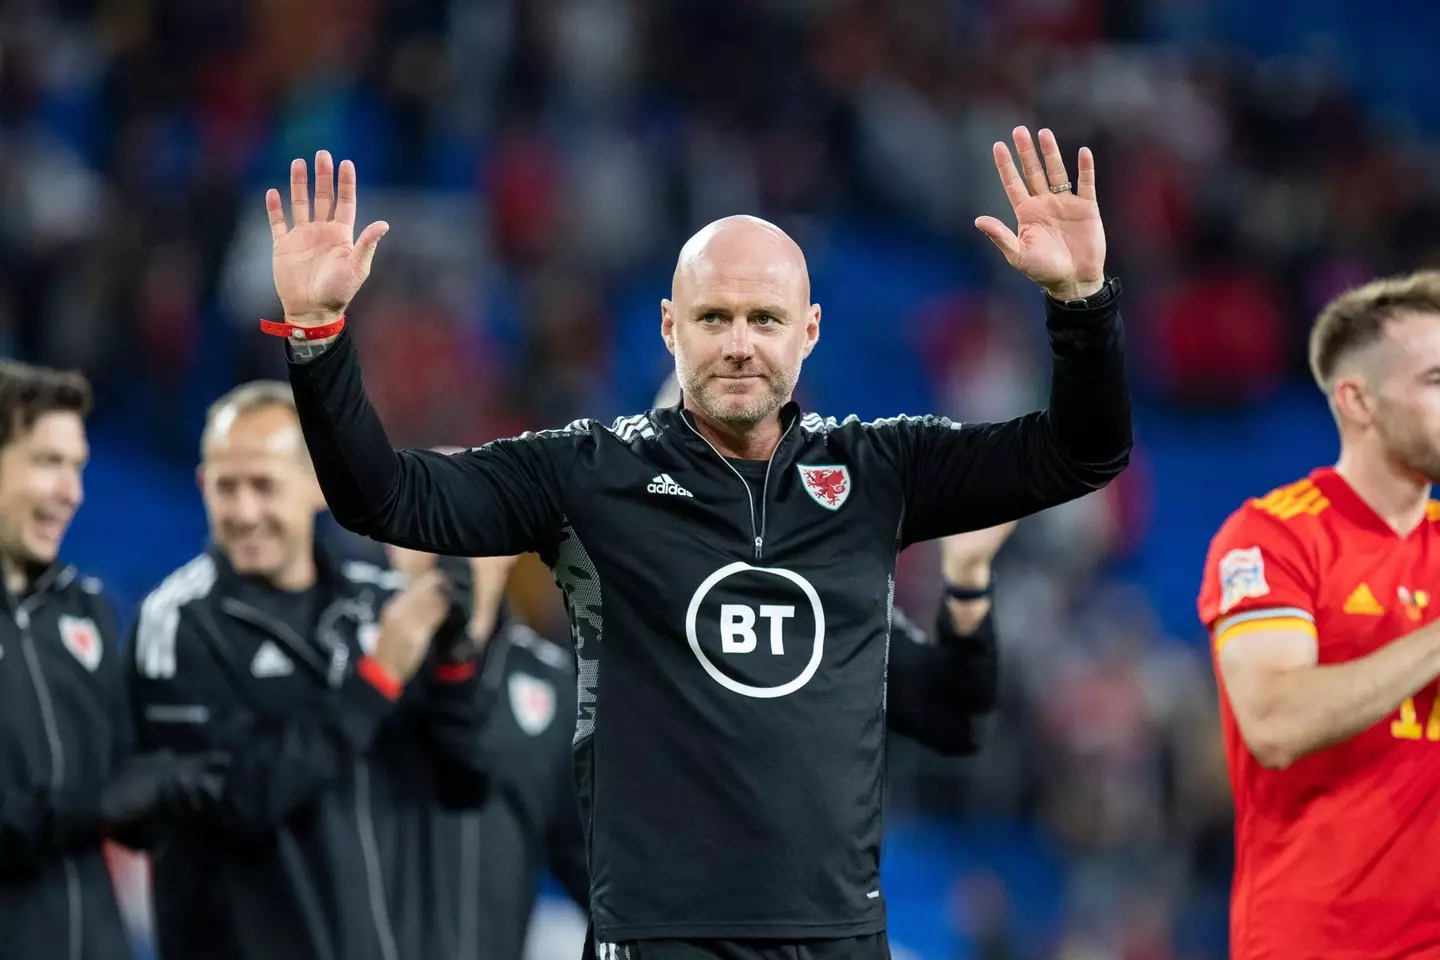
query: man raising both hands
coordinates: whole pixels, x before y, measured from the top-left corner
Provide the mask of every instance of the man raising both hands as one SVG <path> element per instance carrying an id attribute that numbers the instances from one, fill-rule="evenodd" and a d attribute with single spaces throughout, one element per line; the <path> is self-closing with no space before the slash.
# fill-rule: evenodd
<path id="1" fill-rule="evenodd" d="M 1103 276 L 1104 236 L 1094 193 L 1094 159 L 1083 149 L 1073 190 L 1053 136 L 1042 130 L 1043 161 L 1027 130 L 1014 131 L 1024 177 L 1002 143 L 994 155 L 1018 222 L 1018 232 L 989 217 L 976 222 L 1016 268 L 1043 288 L 1054 363 L 1050 408 L 1005 423 L 961 426 L 933 416 L 864 422 L 803 413 L 791 398 L 804 359 L 817 344 L 821 319 L 800 248 L 777 227 L 752 217 L 730 217 L 703 228 L 680 251 L 670 299 L 661 302 L 660 334 L 675 359 L 684 402 L 605 425 L 587 420 L 452 455 L 392 448 L 365 392 L 342 312 L 366 277 L 385 224 L 371 224 L 352 245 L 356 200 L 355 168 L 341 164 L 337 197 L 331 158 L 319 153 L 313 218 L 304 162 L 291 165 L 292 229 L 276 192 L 268 193 L 276 282 L 286 322 L 265 327 L 292 343 L 290 375 L 306 440 L 331 512 L 347 528 L 402 547 L 469 556 L 539 553 L 566 594 L 578 666 L 576 772 L 591 869 L 592 950 L 603 956 L 671 957 L 885 957 L 885 905 L 879 882 L 887 654 L 897 553 L 911 543 L 1004 523 L 1097 490 L 1125 468 L 1131 437 L 1118 283 Z"/>

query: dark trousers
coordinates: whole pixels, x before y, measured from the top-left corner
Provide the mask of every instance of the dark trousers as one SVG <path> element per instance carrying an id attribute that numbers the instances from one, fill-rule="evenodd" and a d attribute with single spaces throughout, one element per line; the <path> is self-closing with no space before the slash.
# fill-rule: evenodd
<path id="1" fill-rule="evenodd" d="M 597 944 L 593 936 L 588 937 L 583 960 L 891 960 L 887 935 L 882 932 L 850 938 L 778 941 L 766 939 L 722 940 L 647 940 L 616 944 Z"/>

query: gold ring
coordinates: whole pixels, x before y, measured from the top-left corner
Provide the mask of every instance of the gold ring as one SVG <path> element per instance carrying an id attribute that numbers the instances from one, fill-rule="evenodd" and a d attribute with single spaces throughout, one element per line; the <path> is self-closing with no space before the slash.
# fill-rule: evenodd
<path id="1" fill-rule="evenodd" d="M 1067 181 L 1059 186 L 1050 186 L 1050 191 L 1055 194 L 1071 191 L 1072 189 L 1072 182 Z"/>

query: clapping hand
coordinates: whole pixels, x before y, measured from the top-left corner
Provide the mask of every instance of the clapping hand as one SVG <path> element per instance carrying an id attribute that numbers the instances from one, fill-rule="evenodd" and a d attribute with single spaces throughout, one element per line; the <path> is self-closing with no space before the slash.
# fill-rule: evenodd
<path id="1" fill-rule="evenodd" d="M 431 642 L 450 608 L 450 581 L 440 570 L 429 569 L 412 579 L 406 587 L 389 599 L 381 610 L 379 635 L 372 655 L 397 680 L 405 684 L 413 677 L 430 649 Z"/>

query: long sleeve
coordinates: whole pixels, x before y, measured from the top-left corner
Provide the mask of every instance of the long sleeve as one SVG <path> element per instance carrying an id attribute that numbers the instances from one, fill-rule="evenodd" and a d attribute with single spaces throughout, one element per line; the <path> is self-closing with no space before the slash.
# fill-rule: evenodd
<path id="1" fill-rule="evenodd" d="M 48 858 L 62 855 L 74 849 L 99 843 L 103 834 L 99 805 L 99 783 L 77 783 L 58 791 L 39 786 L 21 790 L 8 788 L 0 796 L 0 878 L 16 876 L 30 870 Z"/>
<path id="2" fill-rule="evenodd" d="M 995 708 L 998 691 L 998 662 L 993 613 L 986 616 L 969 636 L 957 633 L 942 603 L 937 617 L 936 640 L 932 640 L 899 609 L 895 609 L 890 652 L 887 706 L 887 723 L 890 729 L 947 755 L 975 754 L 980 745 L 976 725 L 979 716 Z"/>
<path id="3" fill-rule="evenodd" d="M 382 541 L 429 552 L 463 556 L 510 555 L 533 551 L 546 555 L 559 538 L 563 520 L 563 489 L 589 429 L 583 421 L 560 430 L 529 433 L 454 455 L 445 455 L 423 450 L 394 450 L 365 391 L 357 354 L 349 334 L 342 334 L 322 356 L 306 362 L 291 361 L 289 369 L 300 421 L 321 487 L 334 518 L 344 527 Z"/>
<path id="4" fill-rule="evenodd" d="M 348 676 L 322 709 L 273 721 L 262 720 L 247 705 L 232 676 L 183 612 L 176 621 L 148 617 L 142 608 L 131 665 L 131 697 L 141 749 L 169 748 L 180 754 L 222 749 L 231 755 L 222 802 L 208 817 L 208 826 L 241 839 L 265 835 L 328 788 L 355 757 L 365 754 L 395 702 L 356 672 Z M 145 650 L 157 641 L 149 631 L 173 629 L 173 659 L 145 657 Z"/>
<path id="5" fill-rule="evenodd" d="M 32 870 L 44 860 L 99 843 L 105 834 L 100 801 L 110 771 L 90 771 L 87 777 L 71 774 L 57 789 L 50 784 L 8 785 L 0 789 L 0 878 Z M 117 620 L 110 604 L 97 594 L 91 597 L 90 611 L 100 634 L 100 649 L 110 654 L 103 657 L 94 677 L 99 697 L 107 705 L 108 729 L 96 732 L 109 738 L 111 745 L 109 768 L 113 769 L 131 748 L 133 739 L 124 687 L 124 666 L 119 651 Z"/>
<path id="6" fill-rule="evenodd" d="M 938 417 L 896 418 L 874 425 L 875 439 L 899 469 L 904 493 L 903 545 L 1004 523 L 1070 501 L 1104 486 L 1127 466 L 1132 442 L 1129 386 L 1126 377 L 1124 331 L 1117 302 L 1089 311 L 1069 310 L 1047 299 L 1047 324 L 1053 359 L 1049 408 L 1004 422 L 961 425 Z"/>

